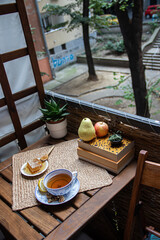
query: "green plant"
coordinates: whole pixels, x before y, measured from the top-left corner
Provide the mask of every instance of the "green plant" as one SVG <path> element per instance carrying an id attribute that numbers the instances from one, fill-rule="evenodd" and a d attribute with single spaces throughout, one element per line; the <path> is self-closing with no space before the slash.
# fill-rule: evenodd
<path id="1" fill-rule="evenodd" d="M 50 75 L 45 72 L 40 72 L 40 73 L 42 77 L 45 76 L 45 75 L 49 77 L 49 76 Z"/>
<path id="2" fill-rule="evenodd" d="M 130 107 L 135 107 L 134 101 L 135 102 L 133 90 L 130 84 L 123 85 L 121 86 L 127 79 L 126 77 L 122 75 L 118 78 L 116 75 L 118 74 L 114 72 L 113 75 L 114 76 L 113 79 L 119 82 L 116 85 L 112 86 L 108 86 L 105 88 L 111 88 L 115 90 L 123 89 L 122 90 L 124 91 L 123 98 L 127 100 L 130 100 L 132 103 L 127 106 Z M 147 91 L 146 100 L 147 98 L 149 108 L 151 111 L 152 107 L 152 97 L 154 93 L 159 99 L 160 93 L 160 79 L 158 79 L 153 82 L 152 82 L 148 79 L 146 79 Z M 115 104 L 118 105 L 123 104 L 123 101 L 120 99 L 118 99 Z M 159 114 L 159 111 L 152 113 L 154 115 Z"/>
<path id="3" fill-rule="evenodd" d="M 153 33 L 155 29 L 159 27 L 159 23 L 160 22 L 157 21 L 149 23 L 150 27 L 150 33 L 152 34 Z"/>
<path id="4" fill-rule="evenodd" d="M 46 55 L 46 52 L 44 51 L 36 51 L 37 58 L 38 58 L 42 57 Z"/>
<path id="5" fill-rule="evenodd" d="M 109 137 L 109 141 L 113 142 L 117 141 L 118 142 L 122 141 L 123 138 L 120 131 L 117 131 L 117 132 L 113 134 Z"/>
<path id="6" fill-rule="evenodd" d="M 123 40 L 118 41 L 116 42 L 112 42 L 110 39 L 104 47 L 104 49 L 114 51 L 112 52 L 120 53 L 124 53 L 125 52 L 125 48 Z"/>
<path id="7" fill-rule="evenodd" d="M 64 22 L 58 24 L 52 25 L 48 25 L 46 28 L 46 32 L 50 32 L 49 31 L 61 28 L 65 27 L 67 25 L 68 21 Z"/>
<path id="8" fill-rule="evenodd" d="M 48 100 L 44 100 L 44 102 L 45 108 L 39 108 L 42 113 L 43 113 L 43 117 L 41 119 L 44 121 L 51 121 L 55 122 L 60 121 L 68 115 L 70 114 L 66 112 L 66 108 L 67 104 L 63 105 L 65 106 L 60 107 L 59 101 L 57 104 L 51 96 L 51 99 L 47 101 Z"/>
<path id="9" fill-rule="evenodd" d="M 118 81 L 118 82 L 116 85 L 112 86 L 108 86 L 105 88 L 113 88 L 115 90 L 122 89 L 124 91 L 123 98 L 127 100 L 129 100 L 134 103 L 135 99 L 134 101 L 134 96 L 132 87 L 128 84 L 123 86 L 123 84 L 121 87 L 121 83 L 122 85 L 127 79 L 124 75 L 120 75 L 119 79 L 116 75 L 118 74 L 114 72 L 113 75 L 114 75 L 113 79 L 116 81 Z M 118 99 L 115 104 L 118 105 L 123 104 L 123 100 L 119 99 Z M 129 104 L 128 107 L 135 107 L 135 104 Z"/>
<path id="10" fill-rule="evenodd" d="M 151 109 L 152 107 L 152 94 L 158 95 L 157 96 L 159 99 L 160 92 L 160 88 L 159 83 L 160 85 L 160 79 L 159 79 L 157 80 L 153 83 L 149 83 L 151 82 L 147 81 L 147 86 L 148 84 L 147 89 L 148 89 L 146 98 L 148 99 L 149 108 Z"/>
<path id="11" fill-rule="evenodd" d="M 119 53 L 124 53 L 125 51 L 124 41 L 122 40 L 121 40 L 117 42 L 116 43 L 114 46 L 115 51 Z"/>

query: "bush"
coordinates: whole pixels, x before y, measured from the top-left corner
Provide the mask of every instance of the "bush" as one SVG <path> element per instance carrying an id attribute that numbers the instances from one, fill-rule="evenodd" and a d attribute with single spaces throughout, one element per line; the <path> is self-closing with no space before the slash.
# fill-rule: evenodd
<path id="1" fill-rule="evenodd" d="M 124 41 L 122 40 L 121 40 L 117 42 L 108 41 L 106 45 L 104 47 L 105 50 L 109 50 L 117 53 L 124 53 L 125 51 Z"/>

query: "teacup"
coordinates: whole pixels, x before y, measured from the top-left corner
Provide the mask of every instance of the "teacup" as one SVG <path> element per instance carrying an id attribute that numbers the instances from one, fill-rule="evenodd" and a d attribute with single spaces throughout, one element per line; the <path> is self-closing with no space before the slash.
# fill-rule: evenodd
<path id="1" fill-rule="evenodd" d="M 63 195 L 67 194 L 72 188 L 77 178 L 77 172 L 72 172 L 66 169 L 58 169 L 51 172 L 46 175 L 43 181 L 45 187 L 49 193 L 56 196 Z"/>

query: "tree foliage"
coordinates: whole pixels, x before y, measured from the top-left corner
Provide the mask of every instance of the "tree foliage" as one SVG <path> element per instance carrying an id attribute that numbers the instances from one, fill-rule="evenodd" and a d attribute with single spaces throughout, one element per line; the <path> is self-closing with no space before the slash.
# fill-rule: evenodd
<path id="1" fill-rule="evenodd" d="M 113 18 L 111 17 L 113 16 L 103 16 L 104 13 L 103 10 L 107 5 L 106 1 L 102 0 L 99 1 L 95 0 L 90 0 L 89 3 L 89 10 L 90 12 L 88 17 L 84 17 L 83 14 L 83 9 L 82 5 L 83 1 L 81 0 L 76 0 L 75 2 L 62 6 L 55 4 L 46 4 L 43 8 L 43 10 L 47 11 L 48 15 L 55 15 L 60 16 L 65 15 L 70 16 L 70 20 L 66 21 L 65 23 L 67 26 L 67 31 L 71 31 L 76 28 L 80 27 L 83 24 L 89 24 L 89 26 L 99 31 L 99 29 L 104 28 L 109 26 L 109 19 Z"/>

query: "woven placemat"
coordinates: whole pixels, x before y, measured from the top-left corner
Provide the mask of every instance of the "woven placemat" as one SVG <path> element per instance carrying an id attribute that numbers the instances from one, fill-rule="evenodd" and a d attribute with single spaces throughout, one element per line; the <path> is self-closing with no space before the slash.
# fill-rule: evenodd
<path id="1" fill-rule="evenodd" d="M 112 178 L 105 169 L 99 167 L 87 162 L 83 161 L 78 158 L 77 151 L 77 139 L 73 140 L 60 143 L 55 145 L 55 147 L 49 157 L 49 166 L 45 173 L 36 177 L 23 177 L 20 171 L 22 165 L 28 160 L 33 158 L 40 157 L 50 151 L 51 146 L 49 146 L 24 152 L 19 153 L 14 155 L 12 159 L 13 171 L 13 202 L 12 207 L 13 211 L 18 210 L 25 208 L 34 206 L 38 204 L 34 194 L 35 188 L 38 183 L 38 180 L 43 177 L 49 172 L 56 169 L 61 168 L 65 168 L 71 171 L 78 171 L 78 179 L 80 183 L 80 192 L 86 191 L 105 186 L 112 184 Z"/>

